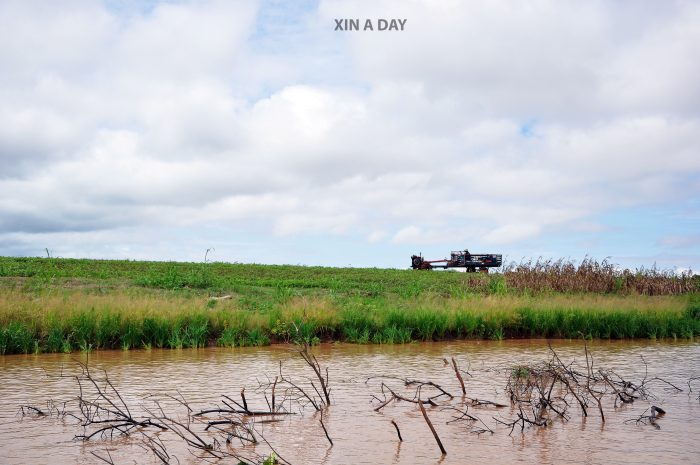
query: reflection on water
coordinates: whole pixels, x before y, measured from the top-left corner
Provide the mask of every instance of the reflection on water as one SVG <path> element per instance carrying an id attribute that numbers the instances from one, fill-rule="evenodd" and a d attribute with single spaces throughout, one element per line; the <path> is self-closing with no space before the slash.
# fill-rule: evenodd
<path id="1" fill-rule="evenodd" d="M 640 416 L 652 403 L 641 400 L 615 409 L 609 404 L 604 425 L 593 412 L 586 419 L 573 404 L 571 419 L 565 423 L 555 421 L 551 427 L 517 429 L 509 437 L 507 428 L 497 427 L 492 417 L 513 418 L 509 410 L 471 410 L 497 432 L 477 435 L 458 423 L 446 424 L 452 413 L 433 406 L 427 410 L 448 452 L 443 458 L 415 403 L 392 403 L 376 414 L 373 410 L 372 395 L 378 395 L 380 381 L 366 379 L 377 374 L 433 380 L 457 395 L 461 391 L 452 369 L 442 361 L 454 356 L 473 376 L 464 378 L 469 396 L 509 403 L 504 391 L 506 378 L 505 369 L 519 363 L 530 363 L 550 358 L 545 340 L 496 342 L 472 341 L 387 346 L 325 345 L 313 349 L 321 365 L 330 367 L 333 404 L 323 419 L 335 444 L 331 449 L 319 425 L 317 414 L 307 409 L 303 415 L 264 426 L 264 434 L 284 458 L 295 464 L 347 464 L 576 463 L 700 463 L 700 446 L 694 438 L 700 437 L 700 403 L 697 397 L 700 383 L 696 383 L 692 394 L 688 392 L 688 378 L 700 375 L 700 343 L 596 342 L 589 344 L 597 368 L 611 368 L 629 379 L 640 381 L 648 368 L 649 376 L 659 376 L 684 389 L 682 393 L 667 391 L 661 383 L 652 385 L 657 398 L 653 403 L 663 407 L 668 414 L 659 422 L 661 429 L 623 421 Z M 195 409 L 216 404 L 223 394 L 237 395 L 244 385 L 252 407 L 266 408 L 266 402 L 252 389 L 267 375 L 274 377 L 282 360 L 286 374 L 312 374 L 290 346 L 274 346 L 266 348 L 166 350 L 91 353 L 89 365 L 106 369 L 113 383 L 130 402 L 139 403 L 144 394 L 181 394 Z M 49 376 L 76 370 L 74 361 L 85 355 L 50 354 L 35 356 L 0 356 L 0 464 L 100 463 L 90 452 L 110 450 L 116 464 L 157 463 L 150 454 L 128 440 L 82 443 L 71 440 L 83 430 L 67 419 L 23 417 L 17 415 L 20 404 L 45 406 L 48 399 L 66 400 L 76 395 L 75 383 Z M 558 341 L 553 345 L 563 361 L 584 360 L 583 343 Z M 181 464 L 197 462 L 177 444 L 171 445 Z M 398 423 L 405 442 L 399 443 L 391 419 Z"/>

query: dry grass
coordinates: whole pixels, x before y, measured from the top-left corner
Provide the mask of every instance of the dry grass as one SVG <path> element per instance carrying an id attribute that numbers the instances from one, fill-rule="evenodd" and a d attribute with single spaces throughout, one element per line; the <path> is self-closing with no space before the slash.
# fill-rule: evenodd
<path id="1" fill-rule="evenodd" d="M 627 294 L 638 294 L 654 296 L 661 295 L 679 295 L 697 291 L 698 280 L 689 272 L 679 275 L 670 270 L 660 270 L 654 267 L 648 269 L 642 268 L 637 270 L 619 269 L 606 260 L 599 262 L 593 259 L 585 259 L 579 264 L 569 260 L 541 260 L 531 261 L 508 265 L 503 271 L 503 275 L 509 288 L 521 291 L 543 291 L 608 294 L 612 293 Z"/>
<path id="2" fill-rule="evenodd" d="M 312 320 L 323 326 L 333 327 L 338 325 L 344 312 L 356 310 L 376 318 L 389 311 L 399 311 L 409 313 L 426 310 L 451 315 L 462 312 L 487 315 L 492 314 L 506 315 L 515 314 L 524 308 L 535 308 L 541 311 L 555 311 L 638 312 L 645 313 L 652 312 L 683 313 L 687 306 L 687 298 L 683 296 L 653 296 L 639 295 L 627 296 L 590 294 L 580 295 L 554 294 L 543 296 L 505 294 L 480 296 L 472 295 L 462 298 L 445 297 L 437 294 L 423 294 L 416 298 L 400 299 L 383 299 L 373 306 L 356 300 L 342 302 L 323 296 L 295 296 L 271 307 L 269 311 L 250 311 L 235 298 L 219 301 L 212 307 L 206 296 L 199 294 L 185 294 L 163 291 L 118 289 L 105 293 L 95 293 L 80 289 L 69 289 L 39 293 L 29 293 L 16 289 L 2 289 L 0 293 L 0 325 L 6 325 L 14 321 L 36 324 L 40 329 L 47 322 L 56 318 L 69 319 L 76 315 L 88 313 L 115 313 L 127 318 L 161 317 L 171 319 L 196 313 L 204 312 L 212 316 L 243 314 L 251 327 L 264 327 L 269 323 L 270 315 L 287 321 Z"/>
<path id="3" fill-rule="evenodd" d="M 64 319 L 85 313 L 118 313 L 125 317 L 163 316 L 171 318 L 203 309 L 202 299 L 192 296 L 169 294 L 162 292 L 138 292 L 122 289 L 107 293 L 96 294 L 80 289 L 67 289 L 59 292 L 27 293 L 16 289 L 0 291 L 0 325 L 5 325 L 12 321 L 33 322 L 41 326 L 50 319 L 56 317 Z"/>

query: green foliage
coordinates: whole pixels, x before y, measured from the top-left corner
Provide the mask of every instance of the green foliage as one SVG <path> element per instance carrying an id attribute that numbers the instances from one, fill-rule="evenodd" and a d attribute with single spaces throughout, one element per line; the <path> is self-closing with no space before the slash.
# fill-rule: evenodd
<path id="1" fill-rule="evenodd" d="M 505 339 L 505 331 L 503 327 L 496 327 L 494 328 L 493 328 L 490 335 L 490 339 L 494 340 L 501 341 Z"/>
<path id="2" fill-rule="evenodd" d="M 70 337 L 67 337 L 62 341 L 61 346 L 61 352 L 65 353 L 69 353 L 72 351 L 72 347 L 70 339 Z"/>
<path id="3" fill-rule="evenodd" d="M 453 330 L 456 336 L 462 338 L 473 338 L 477 337 L 477 329 L 480 324 L 480 319 L 473 312 L 463 311 L 457 311 L 453 318 Z"/>
<path id="4" fill-rule="evenodd" d="M 232 327 L 227 327 L 222 333 L 217 340 L 217 345 L 223 347 L 263 346 L 270 344 L 270 338 L 261 328 L 255 328 L 248 330 Z"/>
<path id="5" fill-rule="evenodd" d="M 74 348 L 86 347 L 91 342 L 95 340 L 97 321 L 95 315 L 94 309 L 89 313 L 80 313 L 69 320 L 67 324 L 69 328 L 71 328 L 70 338 L 74 344 Z"/>
<path id="6" fill-rule="evenodd" d="M 66 338 L 62 324 L 54 319 L 49 324 L 43 339 L 43 350 L 46 352 L 54 353 L 63 351 L 63 345 Z"/>
<path id="7" fill-rule="evenodd" d="M 690 295 L 688 305 L 686 311 L 686 315 L 689 319 L 696 320 L 700 320 L 700 294 L 694 294 Z"/>
<path id="8" fill-rule="evenodd" d="M 95 332 L 95 347 L 98 349 L 112 349 L 118 347 L 121 334 L 121 318 L 119 314 L 110 312 L 104 312 L 99 316 L 99 320 Z"/>
<path id="9" fill-rule="evenodd" d="M 395 324 L 382 329 L 381 331 L 375 333 L 373 337 L 373 342 L 380 344 L 404 344 L 412 341 L 411 335 L 411 331 L 409 328 L 397 327 Z"/>
<path id="10" fill-rule="evenodd" d="M 264 346 L 270 344 L 270 340 L 268 336 L 259 328 L 254 328 L 249 330 L 247 336 L 245 345 L 252 346 Z"/>
<path id="11" fill-rule="evenodd" d="M 18 322 L 13 322 L 4 328 L 0 329 L 0 354 L 5 354 L 20 353 L 27 354 L 33 352 L 35 345 L 35 331 L 25 324 Z"/>
<path id="12" fill-rule="evenodd" d="M 191 266 L 185 267 L 178 263 L 172 263 L 167 268 L 157 267 L 152 267 L 148 272 L 138 275 L 134 280 L 135 284 L 148 287 L 167 289 L 180 289 L 184 288 L 197 289 L 217 289 L 219 283 L 215 276 L 212 272 L 209 264 L 188 264 Z"/>
<path id="13" fill-rule="evenodd" d="M 183 333 L 183 341 L 185 347 L 199 348 L 204 347 L 207 345 L 209 330 L 209 322 L 207 316 L 203 314 L 197 314 L 188 318 L 183 322 L 182 327 L 184 328 Z"/>
<path id="14" fill-rule="evenodd" d="M 447 315 L 442 312 L 437 312 L 427 309 L 421 309 L 413 314 L 413 333 L 417 339 L 425 341 L 438 340 L 443 338 L 448 328 L 447 326 L 448 320 Z"/>
<path id="15" fill-rule="evenodd" d="M 398 287 L 397 292 L 398 295 L 403 298 L 416 298 L 422 293 L 423 287 L 420 282 L 414 281 L 410 281 L 402 286 Z"/>
<path id="16" fill-rule="evenodd" d="M 294 334 L 292 338 L 295 344 L 301 344 L 306 343 L 310 345 L 316 345 L 320 343 L 320 338 L 318 337 L 319 329 L 315 321 L 310 320 L 306 318 L 296 318 L 293 325 L 294 327 Z"/>
<path id="17" fill-rule="evenodd" d="M 290 342 L 292 331 L 289 324 L 281 319 L 280 312 L 270 316 L 270 331 L 272 336 L 278 341 L 286 343 Z"/>
<path id="18" fill-rule="evenodd" d="M 141 348 L 143 344 L 143 329 L 142 322 L 135 319 L 127 319 L 122 322 L 121 335 L 120 341 L 122 350 L 128 350 L 132 348 Z"/>
<path id="19" fill-rule="evenodd" d="M 290 287 L 284 284 L 280 283 L 275 286 L 275 298 L 278 303 L 285 303 L 289 301 L 295 294 L 293 287 Z"/>
<path id="20" fill-rule="evenodd" d="M 269 299 L 280 303 L 310 290 L 322 290 L 327 293 L 338 293 L 351 296 L 378 297 L 397 296 L 404 299 L 414 299 L 427 293 L 462 298 L 471 294 L 489 295 L 522 294 L 526 290 L 538 292 L 558 291 L 563 292 L 592 292 L 627 294 L 637 289 L 651 295 L 666 295 L 700 291 L 700 279 L 680 276 L 653 269 L 621 272 L 607 262 L 598 262 L 588 259 L 578 265 L 562 260 L 520 264 L 504 269 L 502 273 L 452 273 L 370 268 L 337 268 L 298 266 L 213 263 L 141 262 L 122 260 L 99 260 L 11 257 L 0 257 L 0 276 L 37 278 L 35 284 L 40 287 L 66 279 L 91 279 L 106 282 L 129 281 L 139 286 L 172 290 L 215 290 L 225 289 L 245 293 L 255 289 L 269 289 Z"/>
<path id="21" fill-rule="evenodd" d="M 65 352 L 76 350 L 204 347 L 213 342 L 223 347 L 256 346 L 274 342 L 318 344 L 322 341 L 391 344 L 459 338 L 502 340 L 506 338 L 535 337 L 615 339 L 644 338 L 692 338 L 700 334 L 700 295 L 696 291 L 674 298 L 674 311 L 652 306 L 636 308 L 636 302 L 647 303 L 656 297 L 629 295 L 635 284 L 650 283 L 655 292 L 687 283 L 662 274 L 647 273 L 616 275 L 615 269 L 591 262 L 573 270 L 568 263 L 537 264 L 490 275 L 397 270 L 199 263 L 147 262 L 0 257 L 0 276 L 27 278 L 16 282 L 9 278 L 0 284 L 0 298 L 5 298 L 0 319 L 0 353 Z M 603 292 L 596 294 L 589 291 L 570 295 L 569 287 L 598 282 Z M 234 296 L 223 301 L 208 300 L 210 295 L 221 292 Z M 590 308 L 580 304 L 567 304 L 562 296 L 591 303 Z M 111 302 L 93 297 L 117 295 L 123 300 Z M 567 278 L 572 274 L 582 278 L 575 283 Z M 599 308 L 600 300 L 607 301 L 607 308 Z M 18 295 L 24 299 L 22 303 L 14 304 Z M 618 301 L 624 304 L 621 308 L 610 304 Z M 501 310 L 500 301 L 510 306 Z M 43 299 L 52 302 L 45 309 Z M 537 290 L 549 286 L 550 291 Z"/>
<path id="22" fill-rule="evenodd" d="M 376 328 L 376 324 L 370 313 L 371 309 L 359 303 L 351 306 L 342 312 L 340 319 L 341 332 L 344 339 L 348 342 L 361 344 L 365 344 L 370 341 L 372 329 Z"/>
<path id="23" fill-rule="evenodd" d="M 346 340 L 348 342 L 360 344 L 367 344 L 370 340 L 370 332 L 369 328 L 358 328 L 353 326 L 345 328 L 343 332 Z"/>
<path id="24" fill-rule="evenodd" d="M 223 331 L 217 340 L 217 345 L 223 347 L 230 347 L 243 346 L 245 341 L 244 331 L 240 329 L 232 327 L 226 327 Z"/>
<path id="25" fill-rule="evenodd" d="M 7 328 L 0 328 L 0 355 L 4 355 L 7 353 L 13 353 L 10 351 L 7 349 L 11 349 L 10 344 L 10 340 L 9 333 Z"/>
<path id="26" fill-rule="evenodd" d="M 507 292 L 507 286 L 505 278 L 501 275 L 494 275 L 490 280 L 488 286 L 489 293 L 493 295 L 505 295 Z"/>
<path id="27" fill-rule="evenodd" d="M 514 367 L 511 370 L 511 375 L 513 378 L 520 379 L 525 379 L 529 378 L 530 374 L 530 368 L 526 366 L 519 365 Z"/>
<path id="28" fill-rule="evenodd" d="M 691 338 L 699 334 L 697 326 L 693 324 L 693 319 L 686 314 L 681 315 L 665 312 L 616 311 L 584 310 L 573 311 L 564 309 L 559 309 L 544 311 L 527 307 L 519 309 L 520 323 L 520 334 L 529 337 L 555 337 L 595 339 L 616 339 L 680 337 Z"/>
<path id="29" fill-rule="evenodd" d="M 147 344 L 152 347 L 161 348 L 166 347 L 169 339 L 170 325 L 167 319 L 160 317 L 148 316 L 144 318 L 142 325 L 143 337 L 144 344 Z"/>
<path id="30" fill-rule="evenodd" d="M 239 298 L 238 303 L 244 308 L 252 312 L 268 313 L 272 311 L 274 307 L 275 303 L 272 297 L 267 295 L 250 295 Z"/>
<path id="31" fill-rule="evenodd" d="M 184 345 L 182 331 L 180 327 L 175 325 L 171 329 L 170 334 L 169 332 L 167 343 L 167 347 L 174 349 L 182 349 Z"/>

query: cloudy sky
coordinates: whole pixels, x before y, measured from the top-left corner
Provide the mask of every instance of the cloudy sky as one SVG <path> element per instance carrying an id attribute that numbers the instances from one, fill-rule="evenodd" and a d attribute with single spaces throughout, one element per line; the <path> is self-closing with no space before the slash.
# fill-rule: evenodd
<path id="1" fill-rule="evenodd" d="M 202 261 L 207 248 L 211 260 L 318 265 L 408 267 L 412 252 L 439 259 L 455 249 L 502 253 L 511 261 L 532 257 L 609 258 L 622 266 L 700 269 L 700 1 L 461 1 L 457 0 L 337 1 L 0 1 L 0 255 L 53 256 Z M 334 31 L 337 18 L 373 20 L 375 31 Z M 405 31 L 377 31 L 376 20 L 405 19 Z"/>

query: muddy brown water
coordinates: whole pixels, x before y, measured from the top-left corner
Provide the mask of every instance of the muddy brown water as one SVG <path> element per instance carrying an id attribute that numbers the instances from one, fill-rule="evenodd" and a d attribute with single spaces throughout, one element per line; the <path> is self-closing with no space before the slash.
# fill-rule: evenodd
<path id="1" fill-rule="evenodd" d="M 700 342 L 595 342 L 589 344 L 596 368 L 610 368 L 635 382 L 658 375 L 684 390 L 674 393 L 658 382 L 650 384 L 655 401 L 642 400 L 617 408 L 607 403 L 604 425 L 594 407 L 587 418 L 572 404 L 568 422 L 555 420 L 550 427 L 517 429 L 509 435 L 509 429 L 496 424 L 492 417 L 506 419 L 515 417 L 512 409 L 470 409 L 496 433 L 472 434 L 467 425 L 447 422 L 453 413 L 433 406 L 427 410 L 448 453 L 442 457 L 417 405 L 404 402 L 391 404 L 376 414 L 372 395 L 380 395 L 380 381 L 366 379 L 380 374 L 435 381 L 457 396 L 452 405 L 459 403 L 460 388 L 451 368 L 444 365 L 443 358 L 455 357 L 473 376 L 465 378 L 469 396 L 508 403 L 504 390 L 509 366 L 550 359 L 546 341 L 529 341 L 429 343 L 387 346 L 323 345 L 313 349 L 321 364 L 329 367 L 333 404 L 323 418 L 335 446 L 330 447 L 319 425 L 318 415 L 308 409 L 279 423 L 260 425 L 263 435 L 285 459 L 294 464 L 426 464 L 499 463 L 578 464 L 649 463 L 653 464 L 700 463 L 700 380 L 692 384 L 693 392 L 689 392 L 688 379 L 700 376 Z M 85 355 L 0 356 L 0 464 L 103 464 L 90 452 L 110 452 L 115 464 L 159 463 L 133 439 L 74 441 L 74 436 L 83 432 L 74 420 L 18 415 L 18 410 L 23 403 L 45 407 L 47 399 L 66 400 L 77 395 L 75 382 L 54 376 L 77 371 L 75 361 Z M 311 374 L 290 345 L 261 348 L 92 352 L 89 366 L 107 370 L 110 378 L 132 406 L 145 401 L 143 395 L 181 394 L 195 410 L 218 404 L 221 394 L 236 396 L 245 385 L 250 405 L 264 409 L 266 401 L 253 390 L 266 375 L 275 376 L 281 360 L 286 374 L 297 378 Z M 553 344 L 563 361 L 584 362 L 583 343 L 561 341 Z M 661 429 L 626 421 L 639 416 L 654 403 L 668 412 L 658 423 Z M 202 463 L 178 442 L 166 440 L 169 449 L 181 464 Z M 265 446 L 243 446 L 234 443 L 243 453 L 266 452 Z M 405 442 L 399 443 L 391 419 L 399 425 Z M 218 463 L 236 463 L 232 458 Z"/>

